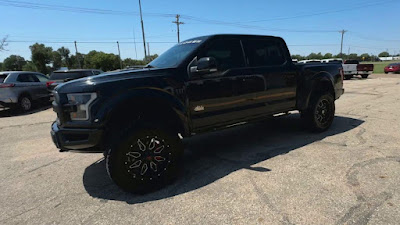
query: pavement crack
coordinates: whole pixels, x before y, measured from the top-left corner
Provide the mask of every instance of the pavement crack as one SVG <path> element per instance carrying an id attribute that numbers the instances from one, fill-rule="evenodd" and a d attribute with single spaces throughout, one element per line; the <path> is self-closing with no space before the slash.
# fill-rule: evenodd
<path id="1" fill-rule="evenodd" d="M 60 159 L 53 161 L 38 167 L 27 172 L 29 173 L 33 172 L 39 169 L 46 167 L 62 160 L 64 159 Z"/>
<path id="2" fill-rule="evenodd" d="M 393 197 L 393 193 L 386 190 L 376 195 L 371 197 L 367 197 L 361 189 L 361 184 L 358 179 L 358 177 L 360 170 L 364 169 L 370 165 L 375 164 L 382 162 L 400 162 L 400 157 L 394 156 L 388 156 L 390 157 L 376 158 L 372 159 L 355 164 L 354 164 L 346 174 L 348 186 L 350 187 L 356 196 L 358 203 L 354 206 L 350 208 L 347 212 L 341 219 L 336 222 L 336 224 L 368 224 L 369 221 L 377 208 Z"/>
<path id="3" fill-rule="evenodd" d="M 51 121 L 47 122 L 41 122 L 28 124 L 14 125 L 7 126 L 3 127 L 0 127 L 0 130 L 8 128 L 21 128 L 27 126 L 32 126 L 36 125 L 49 124 L 53 122 L 54 121 Z"/>

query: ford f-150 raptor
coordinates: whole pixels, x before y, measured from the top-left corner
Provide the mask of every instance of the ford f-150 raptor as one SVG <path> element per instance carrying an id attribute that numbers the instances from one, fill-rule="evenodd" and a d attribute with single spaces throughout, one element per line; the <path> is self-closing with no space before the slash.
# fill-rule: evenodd
<path id="1" fill-rule="evenodd" d="M 62 151 L 101 152 L 105 154 L 107 171 L 112 180 L 123 189 L 132 192 L 146 192 L 160 187 L 177 177 L 182 168 L 183 148 L 181 140 L 192 135 L 228 127 L 234 124 L 259 120 L 280 113 L 298 110 L 308 127 L 314 131 L 321 132 L 329 128 L 334 118 L 336 100 L 344 93 L 343 84 L 343 72 L 341 64 L 293 64 L 287 46 L 281 37 L 247 35 L 213 35 L 189 39 L 177 44 L 142 69 L 103 74 L 71 81 L 55 87 L 53 108 L 59 118 L 51 126 L 51 136 L 56 146 Z"/>

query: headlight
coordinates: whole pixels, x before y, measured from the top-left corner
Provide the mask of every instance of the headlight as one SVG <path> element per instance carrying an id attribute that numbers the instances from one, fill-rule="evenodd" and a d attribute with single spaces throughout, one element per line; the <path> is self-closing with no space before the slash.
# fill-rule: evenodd
<path id="1" fill-rule="evenodd" d="M 89 118 L 89 107 L 92 102 L 97 98 L 97 94 L 95 93 L 76 93 L 72 94 L 67 94 L 68 102 L 69 105 L 75 105 L 76 107 L 76 111 L 72 112 L 70 112 L 70 116 L 71 120 L 88 120 Z"/>

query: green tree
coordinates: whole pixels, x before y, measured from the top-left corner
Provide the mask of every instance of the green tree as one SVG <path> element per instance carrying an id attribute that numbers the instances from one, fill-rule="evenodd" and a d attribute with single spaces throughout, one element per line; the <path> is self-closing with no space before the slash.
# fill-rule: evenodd
<path id="1" fill-rule="evenodd" d="M 0 71 L 4 70 L 3 69 L 3 64 L 4 63 L 0 62 Z"/>
<path id="2" fill-rule="evenodd" d="M 292 55 L 291 58 L 293 59 L 297 59 L 299 61 L 303 60 L 307 57 L 302 56 L 298 54 L 294 55 Z"/>
<path id="3" fill-rule="evenodd" d="M 321 52 L 317 53 L 312 53 L 307 56 L 307 59 L 322 59 L 323 57 L 321 53 Z"/>
<path id="4" fill-rule="evenodd" d="M 123 60 L 123 65 L 127 67 L 132 66 L 141 65 L 145 65 L 144 61 L 142 60 L 137 60 L 129 58 L 127 58 Z"/>
<path id="5" fill-rule="evenodd" d="M 22 68 L 23 71 L 32 71 L 36 72 L 37 70 L 35 64 L 31 61 L 27 61 L 27 62 Z"/>
<path id="6" fill-rule="evenodd" d="M 352 53 L 348 55 L 348 59 L 350 59 L 357 60 L 358 58 L 358 54 L 354 53 Z"/>
<path id="7" fill-rule="evenodd" d="M 61 56 L 62 58 L 62 65 L 60 66 L 69 67 L 70 65 L 70 50 L 68 48 L 62 47 L 57 50 Z"/>
<path id="8" fill-rule="evenodd" d="M 391 55 L 387 52 L 386 51 L 379 53 L 379 55 L 377 56 L 382 57 L 388 57 Z"/>
<path id="9" fill-rule="evenodd" d="M 21 71 L 23 66 L 27 63 L 26 62 L 24 58 L 20 56 L 16 55 L 10 55 L 10 56 L 5 59 L 4 58 L 3 64 L 3 68 L 4 70 L 17 71 Z"/>
<path id="10" fill-rule="evenodd" d="M 149 63 L 158 57 L 158 54 L 154 54 L 154 55 L 147 56 L 147 57 L 143 59 L 144 64 L 148 64 Z"/>
<path id="11" fill-rule="evenodd" d="M 98 52 L 94 50 L 88 53 L 85 57 L 84 62 L 84 66 L 85 68 L 98 69 L 105 71 L 115 70 L 120 68 L 120 63 L 119 58 L 117 55 L 110 53 Z"/>
<path id="12" fill-rule="evenodd" d="M 330 53 L 326 53 L 323 57 L 324 59 L 328 59 L 333 58 L 333 55 Z"/>
<path id="13" fill-rule="evenodd" d="M 364 53 L 360 55 L 361 60 L 366 61 L 371 61 L 371 57 L 368 53 Z"/>
<path id="14" fill-rule="evenodd" d="M 84 68 L 84 58 L 87 57 L 83 54 L 79 53 L 76 54 L 78 55 L 71 55 L 69 59 L 69 68 L 75 69 L 80 68 Z M 79 59 L 79 63 L 78 61 Z"/>
<path id="15" fill-rule="evenodd" d="M 62 57 L 60 53 L 58 51 L 54 51 L 53 53 L 52 51 L 52 70 L 56 70 L 60 68 L 62 65 Z"/>
<path id="16" fill-rule="evenodd" d="M 51 47 L 47 47 L 43 44 L 35 43 L 34 45 L 30 46 L 30 48 L 32 55 L 32 61 L 35 65 L 38 71 L 44 74 L 46 74 L 49 72 L 48 69 L 47 64 L 50 64 L 52 61 L 53 56 L 52 53 L 53 51 Z"/>

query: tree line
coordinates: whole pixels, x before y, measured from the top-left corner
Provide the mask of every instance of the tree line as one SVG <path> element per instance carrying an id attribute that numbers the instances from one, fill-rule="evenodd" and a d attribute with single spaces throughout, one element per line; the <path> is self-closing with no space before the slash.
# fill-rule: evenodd
<path id="1" fill-rule="evenodd" d="M 80 68 L 89 69 L 100 69 L 104 71 L 109 71 L 116 70 L 121 68 L 121 64 L 119 56 L 111 53 L 105 53 L 101 51 L 93 50 L 86 54 L 76 53 L 78 54 L 72 54 L 68 48 L 62 47 L 55 50 L 52 48 L 39 43 L 35 43 L 29 47 L 31 52 L 31 60 L 27 60 L 23 57 L 18 55 L 11 55 L 5 59 L 0 65 L 0 69 L 3 71 L 33 71 L 40 72 L 44 74 L 49 74 L 53 71 L 60 69 L 62 67 L 67 67 L 70 69 L 76 69 Z M 155 54 L 141 60 L 137 60 L 129 58 L 122 60 L 122 64 L 123 68 L 132 66 L 145 65 L 159 56 Z"/>
<path id="2" fill-rule="evenodd" d="M 379 57 L 389 57 L 390 55 L 388 52 L 384 51 L 385 52 L 381 52 L 378 56 L 365 53 L 359 55 L 356 53 L 347 54 L 343 53 L 342 55 L 340 54 L 334 55 L 330 53 L 322 54 L 321 52 L 317 53 L 312 53 L 306 56 L 298 55 L 300 54 L 292 55 L 293 60 L 294 59 L 300 60 L 315 59 L 325 59 L 336 58 L 349 59 L 361 61 L 379 61 Z"/>

